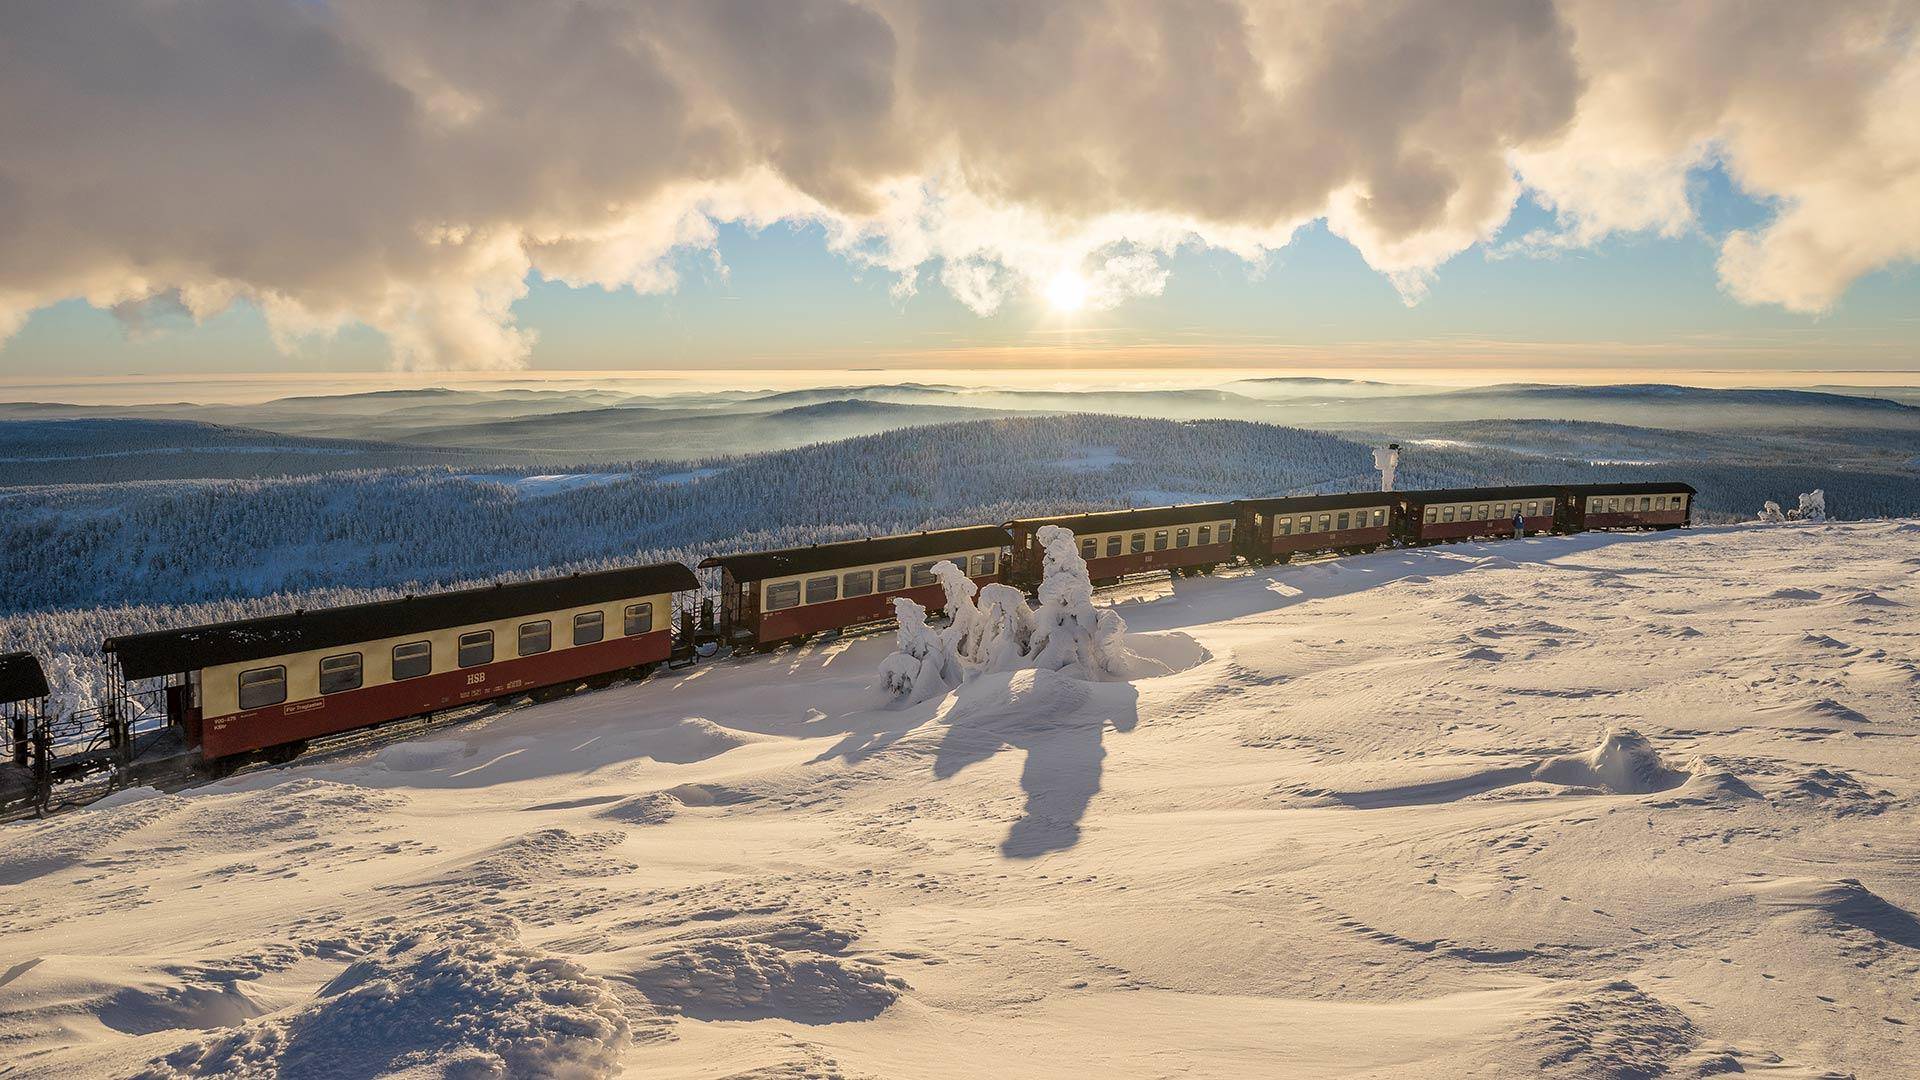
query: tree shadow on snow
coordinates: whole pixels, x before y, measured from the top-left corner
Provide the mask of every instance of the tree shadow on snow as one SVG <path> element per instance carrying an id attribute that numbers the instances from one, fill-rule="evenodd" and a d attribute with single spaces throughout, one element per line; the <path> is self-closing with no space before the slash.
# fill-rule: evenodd
<path id="1" fill-rule="evenodd" d="M 1081 824 L 1095 795 L 1100 791 L 1107 729 L 1130 733 L 1138 723 L 1138 692 L 1129 683 L 1086 683 L 1050 672 L 1015 673 L 1028 678 L 987 677 L 963 689 L 955 706 L 948 714 L 946 732 L 934 759 L 934 776 L 942 781 L 1009 748 L 1026 753 L 1020 781 L 1026 798 L 1023 815 L 1014 822 L 1001 845 L 1002 854 L 1011 858 L 1031 858 L 1072 847 L 1081 837 Z"/>

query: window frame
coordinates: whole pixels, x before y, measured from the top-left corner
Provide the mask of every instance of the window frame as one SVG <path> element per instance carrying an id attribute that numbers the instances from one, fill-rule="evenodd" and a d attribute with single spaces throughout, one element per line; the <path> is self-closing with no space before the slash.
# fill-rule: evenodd
<path id="1" fill-rule="evenodd" d="M 1153 550 L 1157 552 L 1167 550 L 1169 542 L 1169 531 L 1165 529 L 1154 530 L 1154 546 Z"/>
<path id="2" fill-rule="evenodd" d="M 1213 542 L 1212 535 L 1212 525 L 1203 524 L 1196 527 L 1195 534 L 1195 540 L 1196 546 L 1203 547 L 1211 546 Z"/>
<path id="3" fill-rule="evenodd" d="M 432 640 L 422 640 L 399 643 L 392 647 L 390 655 L 390 677 L 393 682 L 407 681 L 432 675 L 434 671 L 434 652 Z M 414 649 L 417 647 L 425 649 L 419 656 L 425 661 L 425 669 L 412 674 L 401 674 L 402 657 L 400 652 L 404 649 Z M 412 663 L 416 658 L 408 657 L 407 662 Z"/>
<path id="4" fill-rule="evenodd" d="M 1186 527 L 1180 527 L 1175 530 L 1175 545 L 1176 549 L 1184 549 L 1191 546 L 1192 532 L 1190 528 Z"/>
<path id="5" fill-rule="evenodd" d="M 1130 554 L 1142 554 L 1148 550 L 1148 536 L 1145 531 L 1132 533 L 1129 542 Z"/>
<path id="6" fill-rule="evenodd" d="M 251 711 L 285 703 L 288 698 L 288 684 L 286 667 L 283 663 L 239 671 L 235 676 L 236 700 L 239 711 Z M 261 685 L 271 685 L 276 683 L 278 687 L 278 696 L 272 699 L 249 704 L 247 696 L 249 691 Z M 270 673 L 271 682 L 256 681 L 250 685 L 247 677 Z"/>
<path id="7" fill-rule="evenodd" d="M 837 602 L 840 597 L 840 574 L 826 574 L 805 578 L 803 591 L 805 604 L 810 605 Z"/>
<path id="8" fill-rule="evenodd" d="M 863 570 L 849 571 L 842 575 L 841 592 L 843 598 L 854 598 L 872 595 L 875 591 L 876 574 L 872 568 Z"/>
<path id="9" fill-rule="evenodd" d="M 552 619 L 530 620 L 516 626 L 516 656 L 521 657 L 538 655 L 552 651 Z M 529 628 L 544 627 L 544 646 L 530 651 L 527 647 Z"/>
<path id="10" fill-rule="evenodd" d="M 882 594 L 906 590 L 909 575 L 907 565 L 901 564 L 880 568 L 875 574 L 875 592 Z M 887 583 L 890 579 L 894 582 L 891 586 Z"/>
<path id="11" fill-rule="evenodd" d="M 623 636 L 633 637 L 653 632 L 653 604 L 648 600 L 625 606 L 622 613 Z M 636 613 L 644 611 L 644 625 L 635 630 L 637 622 Z"/>
<path id="12" fill-rule="evenodd" d="M 495 635 L 493 630 L 489 628 L 461 633 L 456 640 L 456 657 L 457 667 L 461 669 L 486 666 L 495 660 Z M 484 659 L 469 661 L 467 657 L 470 649 L 476 647 L 483 642 L 487 653 Z"/>
<path id="13" fill-rule="evenodd" d="M 921 588 L 938 584 L 938 579 L 932 572 L 932 567 L 942 560 L 935 560 L 908 565 L 908 588 Z"/>
<path id="14" fill-rule="evenodd" d="M 576 613 L 571 619 L 571 641 L 574 646 L 596 644 L 605 640 L 605 615 L 602 610 L 595 610 Z M 580 632 L 584 621 L 598 627 L 598 634 L 590 639 L 583 639 Z"/>
<path id="15" fill-rule="evenodd" d="M 802 587 L 800 581 L 769 582 L 764 589 L 763 602 L 763 610 L 768 612 L 787 610 L 800 606 L 802 602 Z M 791 599 L 782 602 L 788 595 L 788 590 L 791 590 Z"/>
<path id="16" fill-rule="evenodd" d="M 1104 549 L 1108 558 L 1120 557 L 1124 552 L 1124 537 L 1119 534 L 1112 534 L 1106 538 Z"/>
<path id="17" fill-rule="evenodd" d="M 364 655 L 360 652 L 356 651 L 322 657 L 317 665 L 319 693 L 323 696 L 354 691 L 364 687 Z M 339 686 L 328 690 L 328 675 L 327 666 L 329 662 L 351 658 L 354 662 L 353 682 L 351 686 Z"/>

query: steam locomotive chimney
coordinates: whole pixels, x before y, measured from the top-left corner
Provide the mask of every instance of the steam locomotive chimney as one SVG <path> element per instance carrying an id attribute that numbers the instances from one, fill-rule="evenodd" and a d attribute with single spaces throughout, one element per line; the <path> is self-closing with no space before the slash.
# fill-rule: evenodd
<path id="1" fill-rule="evenodd" d="M 1393 491 L 1400 449 L 1397 443 L 1391 443 L 1387 448 L 1373 450 L 1374 465 L 1381 475 L 1381 491 L 1388 492 Z"/>

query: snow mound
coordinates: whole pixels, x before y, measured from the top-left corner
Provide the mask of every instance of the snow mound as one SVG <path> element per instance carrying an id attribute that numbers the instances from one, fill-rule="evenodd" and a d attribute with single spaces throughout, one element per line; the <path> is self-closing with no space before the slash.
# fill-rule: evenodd
<path id="1" fill-rule="evenodd" d="M 1535 779 L 1571 787 L 1599 788 L 1615 794 L 1638 794 L 1662 791 L 1678 786 L 1688 779 L 1687 772 L 1667 768 L 1646 738 L 1631 729 L 1609 729 L 1599 746 L 1587 753 L 1566 755 L 1543 762 L 1533 772 Z"/>
<path id="2" fill-rule="evenodd" d="M 1815 767 L 1787 780 L 1771 793 L 1774 798 L 1787 804 L 1819 809 L 1840 816 L 1855 814 L 1877 814 L 1885 810 L 1892 796 L 1886 790 L 1874 791 L 1845 770 Z"/>
<path id="3" fill-rule="evenodd" d="M 655 957 L 630 979 L 651 1002 L 703 1021 L 778 1018 L 812 1024 L 873 1020 L 896 1001 L 907 984 L 875 965 L 804 947 L 809 944 L 832 950 L 844 945 L 845 938 L 822 939 L 817 935 L 799 938 L 770 934 L 747 938 L 719 937 L 683 944 Z"/>
<path id="4" fill-rule="evenodd" d="M 664 763 L 685 764 L 701 761 L 760 740 L 722 726 L 702 717 L 678 717 L 666 726 L 645 732 L 640 744 L 641 754 Z"/>
<path id="5" fill-rule="evenodd" d="M 1504 1060 L 1497 1072 L 1545 1077 L 1618 1080 L 1637 1080 L 1670 1074 L 1668 1067 L 1700 1043 L 1700 1033 L 1682 1011 L 1648 994 L 1631 982 L 1622 980 L 1598 986 L 1522 1026 L 1514 1039 L 1513 1055 L 1531 1060 Z"/>
<path id="6" fill-rule="evenodd" d="M 381 749 L 373 759 L 374 767 L 393 772 L 424 772 L 450 765 L 466 756 L 467 746 L 459 740 L 442 739 L 400 742 Z"/>
<path id="7" fill-rule="evenodd" d="M 1910 911 L 1884 899 L 1853 878 L 1826 879 L 1809 877 L 1791 877 L 1751 883 L 1743 886 L 1760 907 L 1778 915 L 1803 915 L 1831 925 L 1868 931 L 1879 938 L 1911 949 L 1920 949 L 1920 918 Z"/>
<path id="8" fill-rule="evenodd" d="M 1903 606 L 1901 602 L 1885 596 L 1873 590 L 1861 590 L 1852 593 L 1837 601 L 1838 605 L 1847 606 L 1894 607 Z"/>
<path id="9" fill-rule="evenodd" d="M 949 726 L 967 726 L 1028 731 L 1060 725 L 1084 707 L 1091 696 L 1093 684 L 1053 671 L 1031 669 L 985 676 L 961 688 L 952 707 L 943 717 Z"/>
<path id="10" fill-rule="evenodd" d="M 1835 721 L 1857 724 L 1867 724 L 1871 722 L 1864 714 L 1831 698 L 1821 698 L 1812 701 L 1790 702 L 1756 708 L 1753 713 L 1757 719 L 1762 719 L 1772 724 Z"/>
<path id="11" fill-rule="evenodd" d="M 601 810 L 595 815 L 603 819 L 637 825 L 654 825 L 663 824 L 675 817 L 686 805 L 669 792 L 655 792 L 623 799 Z"/>
<path id="12" fill-rule="evenodd" d="M 630 1030 L 623 1009 L 610 987 L 572 962 L 523 946 L 511 920 L 475 917 L 408 934 L 384 950 L 353 963 L 304 1006 L 182 1048 L 150 1063 L 141 1080 L 205 1077 L 268 1078 L 383 1075 L 397 1072 L 462 1080 L 505 1078 L 587 1078 L 613 1075 Z"/>

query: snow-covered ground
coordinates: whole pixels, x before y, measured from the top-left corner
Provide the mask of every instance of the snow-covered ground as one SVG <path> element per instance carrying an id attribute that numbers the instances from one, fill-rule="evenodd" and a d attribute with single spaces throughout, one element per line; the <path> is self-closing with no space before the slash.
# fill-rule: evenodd
<path id="1" fill-rule="evenodd" d="M 914 707 L 884 707 L 875 684 L 887 634 L 695 670 L 356 753 L 0 830 L 0 1077 L 664 1076 L 715 1077 L 1237 1076 L 1913 1077 L 1920 1050 L 1920 524 L 1883 522 L 1561 538 L 1399 552 L 1142 587 L 1116 597 L 1133 647 L 1175 673 L 1101 684 L 1030 670 L 983 677 Z"/>

